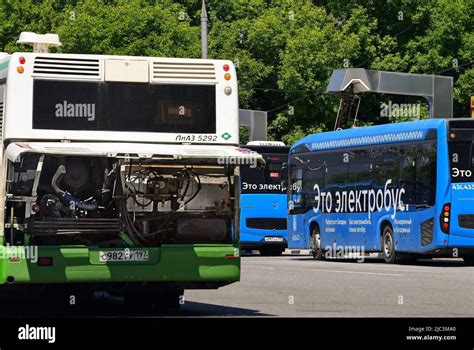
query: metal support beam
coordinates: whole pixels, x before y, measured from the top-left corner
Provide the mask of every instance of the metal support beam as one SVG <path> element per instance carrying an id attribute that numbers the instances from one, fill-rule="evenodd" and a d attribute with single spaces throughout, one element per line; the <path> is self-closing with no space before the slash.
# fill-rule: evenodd
<path id="1" fill-rule="evenodd" d="M 202 59 L 207 59 L 208 57 L 208 17 L 206 7 L 205 0 L 202 0 L 201 19 L 201 43 Z"/>
<path id="2" fill-rule="evenodd" d="M 327 88 L 327 92 L 334 93 L 342 93 L 352 88 L 352 94 L 359 94 L 367 92 L 403 95 L 424 97 L 428 102 L 430 106 L 430 114 L 431 118 L 453 118 L 453 77 L 393 72 L 373 70 L 368 70 L 360 68 L 351 68 L 334 70 L 330 81 Z"/>
<path id="3" fill-rule="evenodd" d="M 267 141 L 267 112 L 263 111 L 251 110 L 243 109 L 239 109 L 239 126 L 245 127 L 249 129 L 249 141 Z"/>

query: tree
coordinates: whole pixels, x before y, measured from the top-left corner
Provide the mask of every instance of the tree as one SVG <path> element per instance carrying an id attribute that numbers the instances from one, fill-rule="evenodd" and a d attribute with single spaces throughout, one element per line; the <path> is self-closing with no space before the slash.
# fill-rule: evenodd
<path id="1" fill-rule="evenodd" d="M 467 99 L 473 88 L 474 32 L 472 26 L 472 6 L 469 0 L 346 0 L 207 0 L 210 21 L 209 34 L 209 53 L 211 58 L 231 59 L 237 66 L 241 107 L 269 111 L 269 137 L 290 143 L 309 133 L 333 129 L 339 101 L 324 92 L 333 68 L 360 67 L 383 70 L 454 76 L 454 110 L 456 116 L 467 116 Z M 56 50 L 61 52 L 181 57 L 200 57 L 200 1 L 142 0 L 50 0 L 46 1 L 32 0 L 15 1 L 0 0 L 0 44 L 6 52 L 22 50 L 16 43 L 20 31 L 58 32 L 64 45 Z M 368 95 L 362 100 L 360 116 L 362 124 L 380 123 L 380 102 L 393 97 Z M 427 108 L 423 106 L 425 117 Z"/>

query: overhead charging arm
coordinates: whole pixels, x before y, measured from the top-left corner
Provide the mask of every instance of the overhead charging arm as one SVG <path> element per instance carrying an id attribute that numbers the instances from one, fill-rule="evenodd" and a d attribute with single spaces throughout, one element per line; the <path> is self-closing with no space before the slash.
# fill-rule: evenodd
<path id="1" fill-rule="evenodd" d="M 336 123 L 336 129 L 340 127 L 349 119 L 354 112 L 355 102 L 357 106 L 354 118 L 357 119 L 357 111 L 360 100 L 355 97 L 367 92 L 386 94 L 394 94 L 399 95 L 424 97 L 428 101 L 430 108 L 430 118 L 453 118 L 453 100 L 452 96 L 453 86 L 453 78 L 444 76 L 429 75 L 372 70 L 368 70 L 361 68 L 335 69 L 326 90 L 327 92 L 336 94 L 341 97 L 341 102 Z"/>

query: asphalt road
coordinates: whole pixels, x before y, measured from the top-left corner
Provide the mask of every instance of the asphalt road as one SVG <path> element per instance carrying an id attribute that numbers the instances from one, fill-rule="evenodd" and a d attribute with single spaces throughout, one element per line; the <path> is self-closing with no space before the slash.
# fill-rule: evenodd
<path id="1" fill-rule="evenodd" d="M 355 261 L 314 261 L 310 256 L 284 255 L 280 257 L 266 257 L 254 255 L 242 257 L 242 277 L 240 282 L 215 290 L 189 290 L 185 292 L 185 303 L 179 311 L 163 313 L 162 311 L 141 311 L 127 309 L 122 300 L 105 296 L 89 302 L 79 302 L 76 306 L 66 309 L 56 309 L 45 303 L 25 303 L 4 305 L 0 317 L 48 316 L 71 317 L 112 317 L 209 316 L 268 316 L 339 317 L 356 316 L 439 317 L 474 316 L 474 267 L 464 266 L 462 260 L 424 260 L 411 265 L 388 265 L 379 260 L 368 260 L 360 264 Z"/>
<path id="2" fill-rule="evenodd" d="M 179 314 L 201 315 L 270 316 L 314 316 L 318 317 L 375 316 L 452 316 L 474 316 L 474 267 L 467 267 L 459 260 L 424 260 L 411 265 L 388 265 L 378 260 L 367 260 L 362 263 L 351 261 L 314 261 L 310 257 L 285 255 L 280 257 L 264 257 L 256 255 L 243 257 L 242 262 L 242 282 L 213 291 L 187 291 L 185 295 L 187 302 Z"/>

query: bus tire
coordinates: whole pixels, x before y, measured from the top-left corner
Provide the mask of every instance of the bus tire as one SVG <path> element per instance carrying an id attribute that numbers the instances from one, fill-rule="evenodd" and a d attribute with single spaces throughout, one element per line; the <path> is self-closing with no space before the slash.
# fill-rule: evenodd
<path id="1" fill-rule="evenodd" d="M 396 262 L 395 242 L 392 228 L 388 225 L 383 228 L 382 237 L 382 248 L 384 259 L 386 263 L 392 264 Z"/>
<path id="2" fill-rule="evenodd" d="M 284 251 L 280 248 L 263 248 L 258 250 L 262 256 L 281 256 L 283 252 Z"/>
<path id="3" fill-rule="evenodd" d="M 314 260 L 324 260 L 324 251 L 321 246 L 321 238 L 319 230 L 320 229 L 316 227 L 312 230 L 310 238 L 310 243 L 311 253 Z"/>
<path id="4" fill-rule="evenodd" d="M 464 264 L 467 266 L 474 266 L 474 255 L 466 255 L 468 256 L 463 256 Z"/>

